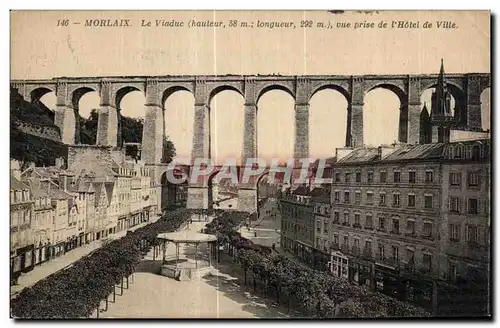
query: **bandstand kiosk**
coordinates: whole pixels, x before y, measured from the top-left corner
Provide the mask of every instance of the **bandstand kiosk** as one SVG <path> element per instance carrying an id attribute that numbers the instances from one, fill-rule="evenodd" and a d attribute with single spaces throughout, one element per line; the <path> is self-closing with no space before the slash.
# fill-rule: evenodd
<path id="1" fill-rule="evenodd" d="M 176 279 L 180 281 L 198 279 L 212 272 L 212 268 L 212 243 L 216 243 L 217 239 L 215 235 L 205 234 L 187 230 L 176 232 L 162 233 L 157 236 L 158 240 L 163 241 L 163 262 L 161 270 L 161 275 Z M 180 254 L 180 244 L 189 244 L 194 245 L 194 254 L 189 254 L 189 251 L 185 251 L 184 254 Z M 175 254 L 168 254 L 167 249 L 168 242 L 175 244 Z M 207 252 L 204 254 L 198 254 L 200 244 L 207 244 Z"/>

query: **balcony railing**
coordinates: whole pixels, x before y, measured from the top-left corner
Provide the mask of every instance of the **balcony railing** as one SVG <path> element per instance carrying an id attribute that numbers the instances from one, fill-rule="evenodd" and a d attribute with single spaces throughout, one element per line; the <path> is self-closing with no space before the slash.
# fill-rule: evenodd
<path id="1" fill-rule="evenodd" d="M 370 249 L 366 249 L 366 247 L 363 251 L 362 255 L 364 258 L 371 259 L 372 257 L 372 250 Z"/>
<path id="2" fill-rule="evenodd" d="M 374 229 L 373 226 L 369 225 L 371 226 L 365 226 L 364 229 L 369 230 L 373 230 Z"/>
<path id="3" fill-rule="evenodd" d="M 386 258 L 382 261 L 386 264 L 397 268 L 400 267 L 400 262 L 399 258 Z"/>
<path id="4" fill-rule="evenodd" d="M 354 223 L 353 226 L 353 228 L 361 228 L 362 227 L 360 223 Z"/>
<path id="5" fill-rule="evenodd" d="M 342 225 L 345 226 L 350 226 L 349 222 L 342 222 Z"/>
<path id="6" fill-rule="evenodd" d="M 426 235 L 420 235 L 420 238 L 423 239 L 430 240 L 434 240 L 434 236 L 425 234 Z"/>

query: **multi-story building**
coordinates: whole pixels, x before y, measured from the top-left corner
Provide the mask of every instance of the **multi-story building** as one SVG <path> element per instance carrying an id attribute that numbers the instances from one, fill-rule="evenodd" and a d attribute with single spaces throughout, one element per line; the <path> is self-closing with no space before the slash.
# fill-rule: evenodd
<path id="1" fill-rule="evenodd" d="M 127 225 L 127 221 L 130 213 L 131 189 L 132 168 L 128 165 L 118 165 L 114 169 L 116 175 L 116 179 L 115 192 L 117 192 L 118 196 L 119 209 L 117 227 L 116 232 L 125 230 Z"/>
<path id="2" fill-rule="evenodd" d="M 73 225 L 69 225 L 76 216 L 70 217 L 70 207 L 73 202 L 73 196 L 62 190 L 57 187 L 57 185 L 53 186 L 51 181 L 46 191 L 51 200 L 52 206 L 54 209 L 53 232 L 51 246 L 51 257 L 63 255 L 70 247 L 69 244 L 70 243 L 69 236 L 72 232 Z"/>
<path id="3" fill-rule="evenodd" d="M 332 185 L 332 250 L 348 255 L 348 278 L 362 285 L 367 284 L 393 296 L 402 297 L 407 286 L 413 283 L 412 276 L 433 278 L 438 275 L 437 267 L 439 252 L 437 238 L 440 213 L 442 174 L 439 161 L 444 144 L 431 144 L 429 145 L 402 145 L 395 147 L 386 147 L 343 150 L 337 153 L 337 161 L 334 165 L 334 177 Z M 430 302 L 433 290 L 432 278 L 429 284 L 422 286 L 415 286 L 415 297 Z"/>
<path id="4" fill-rule="evenodd" d="M 108 216 L 108 207 L 111 201 L 111 196 L 109 184 L 111 184 L 114 182 L 107 182 L 105 178 L 104 179 L 96 178 L 92 183 L 95 192 L 95 196 L 94 201 L 95 205 L 94 226 L 95 240 L 99 240 L 108 236 L 109 233 L 108 226 L 109 221 Z"/>
<path id="5" fill-rule="evenodd" d="M 101 239 L 149 220 L 160 213 L 161 186 L 154 183 L 151 170 L 140 163 L 131 163 L 121 160 L 119 156 L 107 158 L 107 149 L 87 147 L 75 147 L 74 154 L 83 156 L 80 160 L 74 158 L 71 162 L 73 171 L 55 167 L 36 167 L 32 165 L 21 174 L 19 162 L 11 162 L 12 169 L 11 190 L 11 263 L 13 282 L 24 271 L 31 270 L 33 266 L 97 239 Z M 97 155 L 104 155 L 102 162 L 91 159 Z"/>
<path id="6" fill-rule="evenodd" d="M 438 306 L 453 303 L 458 303 L 473 299 L 477 301 L 468 303 L 469 312 L 485 313 L 489 299 L 490 290 L 489 285 L 491 256 L 490 255 L 490 181 L 491 177 L 490 150 L 490 140 L 479 140 L 446 144 L 444 148 L 443 159 L 443 172 L 442 201 L 440 229 L 440 247 L 441 253 L 439 258 L 440 280 L 449 282 L 448 291 L 439 293 Z M 442 309 L 442 313 L 448 310 Z"/>
<path id="7" fill-rule="evenodd" d="M 281 222 L 281 239 L 280 244 L 283 249 L 290 252 L 307 263 L 313 264 L 313 250 L 315 249 L 314 228 L 315 226 L 314 221 L 313 208 L 309 188 L 304 186 L 300 186 L 292 192 L 289 190 L 283 194 L 280 200 Z"/>
<path id="8" fill-rule="evenodd" d="M 31 191 L 34 202 L 34 208 L 32 220 L 32 233 L 34 248 L 34 264 L 36 265 L 49 260 L 49 253 L 50 247 L 49 247 L 53 233 L 54 207 L 53 209 L 49 195 L 41 189 L 35 187 L 31 187 Z"/>
<path id="9" fill-rule="evenodd" d="M 459 157 L 454 156 L 460 147 L 472 148 L 461 143 L 414 145 L 398 145 L 391 147 L 345 149 L 338 152 L 332 187 L 332 199 L 331 224 L 328 230 L 332 250 L 340 257 L 331 259 L 333 263 L 343 262 L 347 257 L 348 267 L 348 279 L 359 284 L 368 285 L 384 293 L 425 306 L 436 311 L 440 297 L 438 291 L 440 282 L 454 279 L 465 271 L 486 272 L 488 267 L 489 242 L 486 237 L 489 230 L 489 187 L 488 182 L 489 175 L 488 140 L 476 142 L 478 156 L 472 160 L 473 150 Z"/>
<path id="10" fill-rule="evenodd" d="M 10 256 L 11 260 L 11 281 L 16 281 L 20 274 L 29 270 L 33 267 L 33 255 L 32 221 L 34 202 L 32 198 L 30 188 L 16 177 L 11 174 L 10 189 L 10 242 L 11 252 Z"/>

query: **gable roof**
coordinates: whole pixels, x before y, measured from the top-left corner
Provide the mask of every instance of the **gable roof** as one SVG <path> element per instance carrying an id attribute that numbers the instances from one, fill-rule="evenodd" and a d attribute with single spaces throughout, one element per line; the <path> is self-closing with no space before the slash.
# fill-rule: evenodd
<path id="1" fill-rule="evenodd" d="M 10 190 L 23 190 L 30 189 L 30 187 L 11 175 L 10 178 Z"/>

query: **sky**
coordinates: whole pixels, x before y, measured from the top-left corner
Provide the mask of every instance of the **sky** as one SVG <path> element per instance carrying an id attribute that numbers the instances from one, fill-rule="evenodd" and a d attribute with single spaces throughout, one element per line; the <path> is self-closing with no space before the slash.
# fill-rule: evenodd
<path id="1" fill-rule="evenodd" d="M 368 14 L 351 12 L 335 15 L 320 11 L 285 11 L 281 12 L 259 11 L 237 12 L 226 11 L 114 12 L 68 12 L 33 11 L 11 13 L 11 79 L 29 79 L 74 76 L 245 74 L 321 75 L 326 74 L 358 75 L 365 74 L 413 74 L 438 73 L 442 57 L 447 73 L 490 72 L 490 24 L 488 11 L 460 11 L 381 12 Z M 294 124 L 294 101 L 286 92 L 274 90 L 265 94 L 258 102 L 258 152 L 261 157 L 277 157 L 284 159 L 293 156 Z M 335 148 L 344 146 L 347 115 L 347 100 L 335 90 L 322 90 L 311 99 L 309 125 L 310 153 L 311 157 L 329 157 L 335 155 Z M 214 20 L 229 24 L 230 20 L 253 22 L 292 21 L 299 25 L 301 21 L 343 23 L 388 22 L 404 20 L 436 23 L 442 20 L 456 22 L 458 29 L 367 29 L 273 28 L 195 28 L 140 27 L 142 21 L 163 20 L 180 22 Z M 212 156 L 219 164 L 228 156 L 240 158 L 243 144 L 243 98 L 235 92 L 225 91 L 214 97 L 211 104 Z M 400 103 L 395 94 L 385 89 L 376 89 L 366 94 L 364 100 L 364 138 L 367 145 L 375 145 L 394 142 L 397 138 Z M 193 130 L 194 98 L 188 91 L 178 91 L 168 98 L 165 104 L 165 121 L 167 134 L 176 145 L 178 157 L 190 157 Z M 144 94 L 133 92 L 124 97 L 120 106 L 123 115 L 137 117 L 144 116 Z M 130 19 L 132 27 L 84 27 L 86 19 Z M 81 116 L 88 116 L 90 109 L 99 107 L 99 96 L 90 92 L 78 103 Z M 489 129 L 489 89 L 482 95 L 483 127 Z M 48 94 L 41 100 L 50 107 L 55 107 L 55 94 Z M 430 89 L 423 93 L 422 100 L 430 106 Z M 57 26 L 57 22 L 67 19 L 71 23 L 66 26 Z"/>

